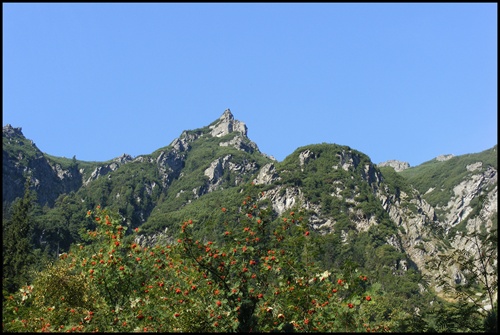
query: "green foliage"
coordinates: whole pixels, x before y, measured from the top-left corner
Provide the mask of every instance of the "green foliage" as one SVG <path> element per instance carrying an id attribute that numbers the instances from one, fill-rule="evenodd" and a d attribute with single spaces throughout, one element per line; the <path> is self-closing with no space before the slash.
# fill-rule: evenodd
<path id="1" fill-rule="evenodd" d="M 389 186 L 389 193 L 399 197 L 402 191 L 410 196 L 413 196 L 415 193 L 413 189 L 406 178 L 401 175 L 401 172 L 399 173 L 394 170 L 394 168 L 388 166 L 384 166 L 379 168 L 384 178 L 384 182 Z"/>
<path id="2" fill-rule="evenodd" d="M 81 241 L 80 235 L 80 231 L 84 226 L 85 211 L 82 207 L 82 203 L 77 201 L 74 193 L 60 195 L 56 201 L 53 209 L 44 208 L 41 213 L 34 218 L 34 234 L 37 238 L 33 241 L 35 247 L 43 250 L 54 258 L 64 251 L 68 251 L 71 245 Z"/>
<path id="3" fill-rule="evenodd" d="M 3 150 L 8 155 L 12 157 L 16 157 L 21 164 L 27 165 L 32 160 L 42 155 L 41 153 L 34 143 L 23 136 L 18 136 L 17 134 L 12 137 L 3 136 Z"/>
<path id="4" fill-rule="evenodd" d="M 480 315 L 473 304 L 470 304 L 462 300 L 460 304 L 446 304 L 440 305 L 424 315 L 425 325 L 425 330 L 428 332 L 452 333 L 471 332 L 476 332 L 477 330 L 482 328 Z"/>
<path id="5" fill-rule="evenodd" d="M 22 199 L 17 199 L 12 206 L 12 213 L 9 219 L 2 221 L 3 239 L 2 247 L 3 259 L 3 292 L 14 292 L 22 285 L 27 283 L 31 279 L 29 272 L 34 263 L 32 239 L 33 227 L 32 211 L 35 200 L 33 193 L 30 190 L 29 178 L 27 178 L 25 184 L 25 192 Z"/>
<path id="6" fill-rule="evenodd" d="M 349 211 L 349 207 L 360 210 L 362 215 L 367 219 L 373 216 L 380 220 L 389 219 L 379 201 L 374 194 L 374 175 L 378 170 L 366 172 L 366 167 L 371 167 L 371 162 L 367 156 L 346 146 L 322 143 L 324 144 L 311 145 L 299 148 L 291 155 L 286 158 L 282 163 L 277 165 L 277 169 L 284 178 L 277 183 L 289 187 L 300 186 L 305 198 L 313 204 L 321 204 L 324 214 L 335 218 L 339 222 L 346 224 L 350 221 L 352 215 L 357 215 Z M 301 161 L 300 154 L 305 152 L 309 153 Z"/>

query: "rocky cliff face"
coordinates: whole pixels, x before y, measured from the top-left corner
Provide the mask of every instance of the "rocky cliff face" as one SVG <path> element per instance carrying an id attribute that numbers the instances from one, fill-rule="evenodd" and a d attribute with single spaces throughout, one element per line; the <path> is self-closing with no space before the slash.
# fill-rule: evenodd
<path id="1" fill-rule="evenodd" d="M 2 188 L 2 199 L 4 203 L 10 203 L 18 197 L 22 197 L 24 192 L 24 182 L 28 176 L 31 181 L 32 188 L 37 192 L 37 196 L 38 202 L 42 205 L 48 204 L 49 206 L 53 206 L 54 202 L 60 194 L 69 193 L 77 190 L 82 184 L 82 176 L 76 165 L 65 167 L 47 158 L 36 146 L 33 141 L 27 140 L 22 133 L 22 128 L 15 128 L 10 125 L 3 126 L 3 158 L 2 165 L 3 169 Z"/>
<path id="2" fill-rule="evenodd" d="M 133 161 L 132 157 L 127 154 L 123 154 L 122 156 L 115 158 L 112 162 L 107 164 L 103 163 L 95 167 L 95 168 L 90 175 L 90 177 L 83 181 L 83 185 L 85 186 L 102 176 L 104 176 L 113 171 L 116 171 L 120 166 L 132 161 Z M 84 173 L 83 169 L 79 172 Z"/>
<path id="3" fill-rule="evenodd" d="M 482 169 L 482 162 L 476 162 L 475 164 L 469 165 L 465 168 L 470 171 L 482 170 L 479 174 L 472 174 L 453 187 L 453 194 L 451 199 L 444 207 L 437 207 L 445 212 L 444 226 L 447 231 L 451 228 L 463 222 L 475 208 L 470 203 L 482 195 L 482 205 L 481 210 L 486 218 L 491 217 L 497 210 L 497 170 L 492 167 L 488 167 Z"/>

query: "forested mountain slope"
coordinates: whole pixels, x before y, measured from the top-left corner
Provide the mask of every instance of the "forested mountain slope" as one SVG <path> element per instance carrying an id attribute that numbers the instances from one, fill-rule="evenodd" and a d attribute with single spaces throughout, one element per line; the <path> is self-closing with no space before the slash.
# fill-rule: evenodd
<path id="1" fill-rule="evenodd" d="M 137 244 L 152 247 L 160 243 L 173 244 L 184 221 L 191 220 L 197 223 L 192 236 L 197 239 L 223 242 L 224 220 L 220 208 L 241 208 L 241 199 L 248 193 L 259 194 L 273 224 L 277 226 L 281 218 L 291 212 L 300 213 L 303 228 L 311 232 L 312 252 L 319 264 L 330 269 L 340 269 L 350 262 L 378 280 L 386 291 L 400 292 L 394 297 L 412 308 L 431 303 L 434 294 L 451 300 L 457 294 L 449 289 L 450 285 L 473 285 L 474 291 L 485 293 L 484 287 L 476 277 L 485 274 L 489 285 L 495 287 L 497 259 L 496 247 L 489 238 L 497 233 L 497 146 L 479 153 L 430 160 L 416 167 L 396 169 L 386 164 L 373 164 L 367 155 L 352 148 L 330 143 L 312 144 L 298 148 L 281 163 L 261 152 L 256 144 L 248 138 L 246 125 L 226 110 L 221 117 L 205 127 L 184 131 L 169 144 L 147 155 L 132 157 L 126 154 L 106 162 L 88 162 L 51 156 L 40 151 L 33 142 L 24 137 L 20 129 L 8 125 L 3 127 L 3 229 L 9 229 L 16 201 L 23 197 L 25 180 L 29 180 L 30 189 L 36 194 L 36 206 L 30 211 L 33 222 L 30 238 L 33 248 L 52 257 L 68 250 L 72 244 L 83 242 L 81 232 L 93 227 L 86 218 L 88 211 L 100 206 L 117 213 L 129 231 L 140 227 L 140 234 L 134 237 Z M 484 294 L 478 304 L 491 310 L 491 300 Z M 461 266 L 465 258 L 473 258 L 468 267 Z M 481 257 L 484 249 L 491 253 Z M 240 220 L 234 215 L 234 225 Z M 491 257 L 485 266 L 485 257 Z"/>

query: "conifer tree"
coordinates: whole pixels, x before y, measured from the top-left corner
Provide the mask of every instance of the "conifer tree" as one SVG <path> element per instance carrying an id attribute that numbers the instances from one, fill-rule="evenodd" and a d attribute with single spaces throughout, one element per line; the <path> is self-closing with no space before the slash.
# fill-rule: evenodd
<path id="1" fill-rule="evenodd" d="M 30 267 L 34 261 L 31 239 L 33 223 L 30 213 L 33 207 L 35 196 L 29 187 L 30 183 L 28 177 L 25 183 L 25 190 L 23 198 L 19 198 L 13 203 L 10 217 L 3 221 L 3 244 L 2 248 L 3 256 L 3 292 L 14 292 L 22 285 L 27 284 L 29 277 L 28 272 Z"/>

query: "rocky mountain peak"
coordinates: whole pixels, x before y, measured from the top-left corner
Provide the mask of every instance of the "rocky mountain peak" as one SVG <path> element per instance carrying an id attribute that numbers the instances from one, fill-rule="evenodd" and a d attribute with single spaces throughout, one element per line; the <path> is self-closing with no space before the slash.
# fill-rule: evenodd
<path id="1" fill-rule="evenodd" d="M 131 155 L 124 153 L 124 154 L 120 156 L 115 158 L 114 161 L 121 163 L 125 163 L 129 162 L 133 160 L 133 157 Z"/>
<path id="2" fill-rule="evenodd" d="M 230 110 L 231 109 L 226 109 L 219 119 L 216 122 L 216 123 L 210 126 L 211 131 L 211 135 L 215 137 L 221 137 L 233 132 L 240 132 L 243 136 L 247 137 L 247 126 L 242 122 L 234 119 L 234 117 Z"/>
<path id="3" fill-rule="evenodd" d="M 221 116 L 220 119 L 232 119 L 230 120 L 234 119 L 234 117 L 232 113 L 229 108 L 225 110 Z"/>
<path id="4" fill-rule="evenodd" d="M 16 127 L 18 128 L 13 127 L 9 124 L 3 126 L 3 136 L 9 137 L 24 136 L 22 132 L 22 128 L 20 127 Z"/>

